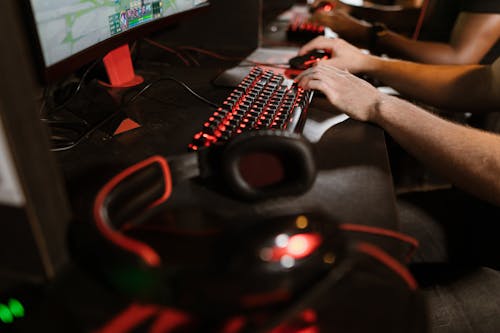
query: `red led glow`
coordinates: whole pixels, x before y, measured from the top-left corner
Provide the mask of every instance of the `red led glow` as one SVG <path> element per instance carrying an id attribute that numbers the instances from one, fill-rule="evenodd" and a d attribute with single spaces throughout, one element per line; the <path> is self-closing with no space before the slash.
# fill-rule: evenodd
<path id="1" fill-rule="evenodd" d="M 112 333 L 119 332 L 124 333 L 137 331 L 142 326 L 141 332 L 156 333 L 178 332 L 190 324 L 194 320 L 191 316 L 185 312 L 179 311 L 175 309 L 162 307 L 156 305 L 133 303 L 106 323 L 100 328 L 92 332 L 95 333 Z"/>
<path id="2" fill-rule="evenodd" d="M 270 260 L 275 261 L 280 261 L 281 258 L 286 255 L 291 257 L 295 259 L 301 259 L 306 257 L 310 255 L 321 245 L 322 239 L 320 235 L 315 233 L 304 233 L 302 234 L 297 234 L 289 237 L 288 242 L 285 247 L 280 247 L 276 246 L 272 248 L 272 254 Z"/>
<path id="3" fill-rule="evenodd" d="M 296 256 L 302 256 L 305 252 L 309 248 L 307 239 L 302 235 L 297 235 L 290 239 L 287 250 L 288 254 L 289 254 L 295 257 Z"/>
<path id="4" fill-rule="evenodd" d="M 319 333 L 320 331 L 317 325 L 317 316 L 316 312 L 312 309 L 306 309 L 300 314 L 292 320 L 287 323 L 280 325 L 271 331 L 271 333 Z"/>
<path id="5" fill-rule="evenodd" d="M 278 94 L 278 90 L 275 90 L 268 87 L 260 87 L 263 81 L 267 81 L 273 72 L 271 71 L 262 71 L 258 67 L 254 67 L 249 74 L 238 86 L 240 89 L 233 91 L 230 96 L 223 102 L 226 107 L 220 108 L 210 116 L 207 122 L 203 123 L 203 131 L 194 135 L 194 142 L 189 147 L 192 151 L 193 148 L 208 147 L 221 140 L 226 140 L 234 134 L 238 134 L 250 128 L 279 128 L 285 130 L 289 127 L 289 114 L 294 112 L 294 108 L 300 103 L 303 98 L 303 89 L 299 88 L 296 95 L 288 93 L 284 96 Z M 257 97 L 257 101 L 262 103 L 255 103 L 251 102 L 257 93 L 252 93 L 250 98 L 248 94 L 252 91 L 256 91 L 256 87 L 264 93 L 269 95 Z M 317 29 L 317 25 L 308 22 L 304 22 L 300 24 L 305 27 Z M 316 63 L 317 59 L 311 59 L 310 66 Z M 270 81 L 274 84 L 278 83 L 277 78 Z M 277 108 L 278 112 L 271 112 L 268 110 L 275 110 Z M 285 113 L 284 105 L 288 106 Z"/>
<path id="6" fill-rule="evenodd" d="M 309 67 L 316 63 L 319 60 L 315 59 L 310 59 L 312 60 L 308 60 L 304 62 L 304 66 L 307 67 Z"/>
<path id="7" fill-rule="evenodd" d="M 321 237 L 317 234 L 298 234 L 290 237 L 289 242 L 287 248 L 287 254 L 291 256 L 296 259 L 304 258 L 309 255 L 320 245 L 321 241 Z"/>
<path id="8" fill-rule="evenodd" d="M 323 6 L 322 10 L 325 11 L 332 11 L 334 8 L 335 7 L 330 4 L 327 4 Z"/>
<path id="9" fill-rule="evenodd" d="M 228 321 L 223 328 L 221 333 L 236 333 L 241 332 L 241 331 L 246 323 L 246 321 L 245 317 L 241 316 L 233 318 L 232 318 L 228 320 Z"/>

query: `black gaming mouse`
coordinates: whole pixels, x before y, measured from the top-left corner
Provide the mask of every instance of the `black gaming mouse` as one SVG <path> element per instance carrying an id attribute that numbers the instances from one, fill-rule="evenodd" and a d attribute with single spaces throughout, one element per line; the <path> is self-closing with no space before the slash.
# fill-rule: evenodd
<path id="1" fill-rule="evenodd" d="M 284 215 L 235 217 L 227 218 L 216 212 L 179 209 L 160 211 L 153 214 L 142 223 L 118 234 L 137 246 L 148 246 L 160 256 L 162 263 L 153 267 L 138 256 L 128 251 L 120 251 L 120 246 L 93 232 L 82 223 L 78 223 L 71 229 L 73 252 L 80 263 L 108 285 L 123 295 L 144 301 L 170 306 L 200 314 L 216 316 L 266 309 L 291 303 L 302 292 L 327 276 L 331 270 L 335 270 L 344 256 L 345 242 L 335 220 L 324 212 L 288 213 Z"/>
<path id="2" fill-rule="evenodd" d="M 319 49 L 315 49 L 303 55 L 294 57 L 289 60 L 289 64 L 291 69 L 304 70 L 311 67 L 319 61 L 322 60 L 331 58 L 331 53 L 329 50 Z"/>

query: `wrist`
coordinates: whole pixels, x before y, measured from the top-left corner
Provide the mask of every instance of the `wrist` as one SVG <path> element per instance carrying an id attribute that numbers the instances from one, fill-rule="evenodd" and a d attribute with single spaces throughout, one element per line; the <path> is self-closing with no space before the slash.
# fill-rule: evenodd
<path id="1" fill-rule="evenodd" d="M 369 121 L 383 127 L 387 114 L 391 109 L 391 105 L 394 105 L 398 99 L 396 97 L 388 95 L 384 93 L 379 92 L 378 97 L 373 104 L 371 108 L 371 112 L 369 114 Z"/>
<path id="2" fill-rule="evenodd" d="M 376 75 L 380 68 L 384 67 L 383 66 L 384 59 L 381 58 L 377 56 L 371 55 L 363 55 L 363 59 L 361 62 L 361 69 L 360 71 L 361 73 L 376 77 Z"/>

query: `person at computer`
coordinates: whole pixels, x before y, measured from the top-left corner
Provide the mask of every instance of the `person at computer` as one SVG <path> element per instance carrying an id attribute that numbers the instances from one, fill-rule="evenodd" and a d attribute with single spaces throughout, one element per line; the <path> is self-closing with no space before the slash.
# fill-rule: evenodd
<path id="1" fill-rule="evenodd" d="M 500 57 L 491 65 L 474 65 L 450 66 L 426 65 L 394 60 L 386 60 L 361 53 L 354 47 L 339 39 L 331 40 L 334 57 L 320 62 L 315 66 L 301 73 L 295 80 L 304 88 L 322 91 L 334 107 L 355 119 L 372 122 L 384 128 L 403 148 L 440 173 L 447 176 L 453 184 L 483 199 L 500 206 L 500 135 L 490 133 L 452 123 L 397 97 L 384 94 L 364 80 L 357 77 L 349 72 L 366 72 L 365 62 L 372 65 L 375 72 L 380 64 L 384 69 L 379 77 L 391 82 L 393 87 L 431 104 L 474 112 L 479 112 L 500 108 Z M 310 44 L 322 45 L 319 40 Z"/>
<path id="2" fill-rule="evenodd" d="M 320 63 L 330 65 L 345 70 L 353 74 L 365 74 L 382 82 L 398 91 L 400 94 L 427 104 L 442 108 L 471 112 L 478 111 L 473 108 L 469 110 L 460 98 L 453 99 L 447 94 L 450 88 L 440 81 L 443 80 L 453 80 L 461 75 L 459 69 L 470 68 L 483 68 L 482 65 L 447 65 L 450 66 L 423 64 L 407 61 L 385 58 L 367 54 L 355 46 L 340 38 L 332 38 L 318 37 L 299 49 L 299 56 L 316 49 L 326 49 L 331 51 L 333 57 Z M 447 68 L 450 77 L 441 77 Z M 461 97 L 467 97 L 466 89 Z M 472 103 L 471 106 L 478 106 Z"/>
<path id="3" fill-rule="evenodd" d="M 447 178 L 455 187 L 447 189 L 408 193 L 397 197 L 401 230 L 419 239 L 420 245 L 412 270 L 425 284 L 424 290 L 432 317 L 430 331 L 434 333 L 455 333 L 500 332 L 500 323 L 498 298 L 500 287 L 500 246 L 498 242 L 500 214 L 500 135 L 453 123 L 404 100 L 381 92 L 366 81 L 350 73 L 371 72 L 406 94 L 436 105 L 472 112 L 486 112 L 500 109 L 500 57 L 490 65 L 427 65 L 398 60 L 390 60 L 364 54 L 357 48 L 340 39 L 327 40 L 317 39 L 301 51 L 306 52 L 308 47 L 328 47 L 333 50 L 334 57 L 323 61 L 300 74 L 296 79 L 304 88 L 322 91 L 335 109 L 346 113 L 352 118 L 377 124 L 407 151 L 428 166 Z"/>
<path id="4" fill-rule="evenodd" d="M 333 10 L 336 10 L 367 21 L 379 21 L 389 25 L 395 31 L 409 36 L 415 30 L 415 23 L 419 15 L 423 0 L 396 0 L 391 2 L 385 1 L 353 1 L 347 0 L 343 1 L 337 0 L 315 0 L 310 2 L 310 12 L 320 19 L 322 15 L 334 14 Z M 325 25 L 331 23 L 327 19 Z"/>
<path id="5" fill-rule="evenodd" d="M 435 64 L 459 64 L 490 63 L 500 54 L 500 1 L 472 0 L 452 1 L 442 0 L 434 1 L 429 4 L 418 41 L 390 30 L 382 22 L 389 12 L 391 18 L 400 16 L 402 21 L 407 19 L 402 15 L 403 11 L 399 11 L 388 7 L 372 5 L 370 20 L 374 18 L 374 10 L 379 12 L 378 18 L 381 22 L 368 22 L 354 18 L 347 6 L 335 0 L 327 0 L 333 4 L 334 10 L 316 10 L 310 20 L 331 28 L 342 38 L 361 47 L 369 49 L 374 52 L 413 61 Z M 316 0 L 312 8 L 326 1 Z"/>

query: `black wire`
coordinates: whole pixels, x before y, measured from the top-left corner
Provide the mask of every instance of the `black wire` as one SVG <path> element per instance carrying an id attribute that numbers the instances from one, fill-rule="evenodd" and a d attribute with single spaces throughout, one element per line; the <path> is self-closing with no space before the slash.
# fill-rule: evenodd
<path id="1" fill-rule="evenodd" d="M 101 59 L 97 59 L 87 68 L 81 77 L 75 90 L 71 96 L 62 104 L 47 112 L 47 116 L 54 113 L 67 106 L 72 99 L 78 94 L 81 89 L 86 78 L 94 67 L 101 61 Z M 43 121 L 47 121 L 48 120 L 44 118 L 40 119 Z"/>
<path id="2" fill-rule="evenodd" d="M 198 99 L 208 104 L 213 107 L 217 108 L 221 105 L 219 105 L 211 101 L 200 95 L 193 90 L 185 83 L 171 76 L 166 76 L 158 78 L 154 81 L 149 83 L 133 96 L 124 104 L 127 105 L 134 102 L 134 101 L 148 90 L 154 85 L 160 82 L 165 81 L 173 81 L 180 85 L 184 88 L 190 93 Z"/>
<path id="3" fill-rule="evenodd" d="M 69 150 L 73 148 L 79 144 L 91 134 L 97 130 L 97 129 L 116 116 L 122 112 L 121 108 L 106 117 L 95 125 L 90 128 L 85 132 L 75 141 L 70 145 L 68 146 L 57 148 L 52 148 L 51 151 L 56 152 Z"/>
<path id="4" fill-rule="evenodd" d="M 271 63 L 259 62 L 248 59 L 244 57 L 234 57 L 222 55 L 211 51 L 199 48 L 183 46 L 177 49 L 192 51 L 204 54 L 213 58 L 225 61 L 238 61 L 245 62 L 249 63 L 253 65 L 258 65 L 270 67 L 289 69 L 289 63 Z M 247 66 L 242 64 L 239 66 Z"/>
<path id="5" fill-rule="evenodd" d="M 236 67 L 259 66 L 263 66 L 282 69 L 290 69 L 288 62 L 282 63 L 271 63 L 259 62 L 248 59 L 244 57 L 235 57 L 223 55 L 212 51 L 200 48 L 187 46 L 181 46 L 176 49 L 171 47 L 164 46 L 157 42 L 145 38 L 145 41 L 153 45 L 164 49 L 170 52 L 176 54 L 179 58 L 183 54 L 177 50 L 191 51 L 203 54 L 219 60 L 232 62 L 235 61 L 240 61 L 241 63 Z M 191 56 L 188 52 L 184 53 L 198 66 L 200 65 L 196 59 Z M 183 58 L 180 60 L 186 61 L 187 59 Z"/>
<path id="6" fill-rule="evenodd" d="M 246 58 L 245 57 L 235 56 L 229 56 L 220 54 L 216 52 L 201 48 L 188 46 L 179 46 L 178 49 L 187 51 L 191 51 L 206 55 L 213 58 L 224 61 L 232 61 L 230 62 L 238 61 L 242 61 Z"/>
<path id="7" fill-rule="evenodd" d="M 169 76 L 159 78 L 152 82 L 148 84 L 135 94 L 127 101 L 122 103 L 118 110 L 112 113 L 96 124 L 90 128 L 85 132 L 75 141 L 71 145 L 57 148 L 52 148 L 51 151 L 56 152 L 64 151 L 69 150 L 73 148 L 79 144 L 103 125 L 110 120 L 122 112 L 123 108 L 125 108 L 134 102 L 139 97 L 154 85 L 162 81 L 173 81 L 179 84 L 185 88 L 189 92 L 202 101 L 218 109 L 219 105 L 212 102 L 193 91 L 189 86 L 176 78 Z"/>
<path id="8" fill-rule="evenodd" d="M 81 77 L 77 86 L 75 90 L 71 96 L 62 104 L 47 112 L 48 117 L 61 109 L 65 108 L 75 96 L 79 93 L 82 88 L 86 78 L 94 67 L 101 61 L 101 59 L 97 59 L 87 68 Z M 71 145 L 57 148 L 51 148 L 51 151 L 56 152 L 61 151 L 68 150 L 74 147 L 83 141 L 83 139 L 95 131 L 98 127 L 94 126 L 84 133 L 74 142 Z M 40 120 L 46 123 L 49 127 L 57 122 L 46 118 L 41 118 Z M 81 118 L 81 123 L 85 124 L 87 122 Z"/>

